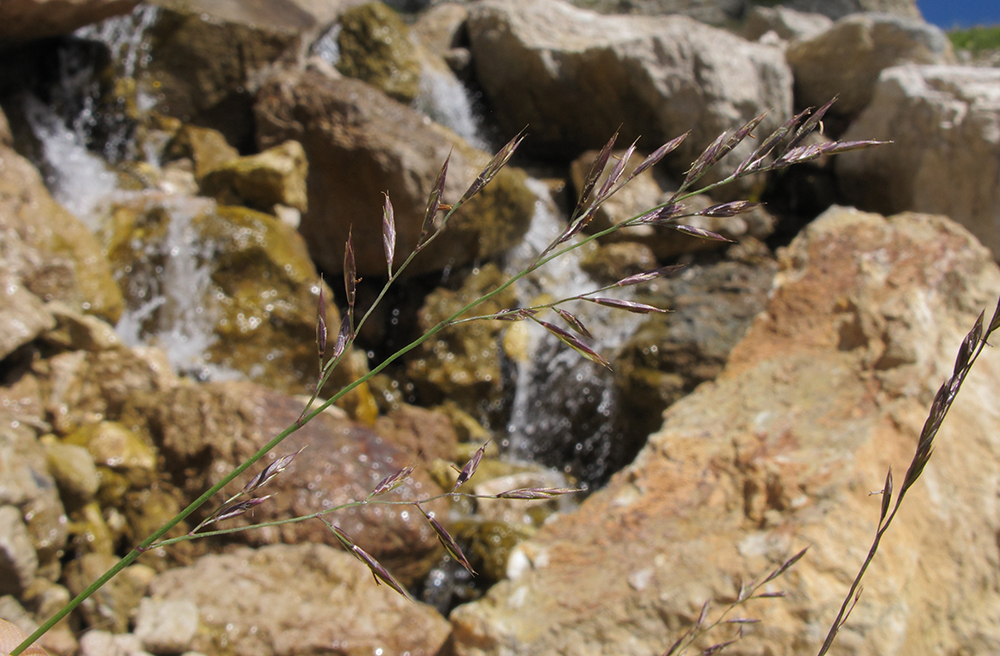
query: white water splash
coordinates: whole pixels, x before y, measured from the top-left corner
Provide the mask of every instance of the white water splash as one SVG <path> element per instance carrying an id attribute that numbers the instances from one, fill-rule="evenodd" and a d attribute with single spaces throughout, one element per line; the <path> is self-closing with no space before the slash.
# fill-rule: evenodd
<path id="1" fill-rule="evenodd" d="M 577 474 L 584 476 L 584 483 L 601 479 L 605 474 L 606 460 L 612 451 L 610 434 L 615 392 L 609 372 L 579 355 L 543 328 L 525 320 L 522 324 L 528 331 L 528 355 L 518 366 L 510 421 L 507 427 L 507 454 L 515 459 L 573 463 Z M 574 250 L 549 263 L 520 286 L 521 303 L 528 306 L 537 295 L 552 294 L 565 298 L 591 291 L 599 287 L 580 267 L 580 251 Z M 531 226 L 523 242 L 508 255 L 507 273 L 515 273 L 532 262 L 534 258 L 565 230 L 566 225 L 549 198 L 544 183 L 532 180 L 528 183 L 539 197 Z M 595 337 L 589 344 L 606 358 L 627 340 L 641 321 L 641 316 L 611 310 L 588 302 L 576 302 L 563 307 L 578 317 Z M 600 293 L 606 297 L 626 298 L 628 288 Z M 557 324 L 564 323 L 553 315 L 544 319 Z"/>
<path id="2" fill-rule="evenodd" d="M 421 72 L 419 94 L 413 104 L 414 108 L 428 116 L 436 122 L 449 128 L 474 147 L 485 150 L 488 146 L 482 136 L 480 121 L 473 112 L 472 101 L 466 88 L 450 71 L 443 71 L 426 65 Z"/>
<path id="3" fill-rule="evenodd" d="M 42 148 L 46 171 L 45 182 L 53 197 L 82 221 L 93 232 L 99 229 L 100 225 L 97 209 L 101 202 L 117 189 L 117 179 L 114 173 L 108 169 L 106 162 L 86 148 L 83 135 L 69 128 L 61 117 L 32 95 L 26 95 L 23 104 L 26 118 Z"/>
<path id="4" fill-rule="evenodd" d="M 201 380 L 226 380 L 243 378 L 241 373 L 210 363 L 206 358 L 207 351 L 219 340 L 213 330 L 218 318 L 218 308 L 212 304 L 211 258 L 213 245 L 202 240 L 192 223 L 196 216 L 214 211 L 215 202 L 205 198 L 158 196 L 150 199 L 143 211 L 147 212 L 160 208 L 170 217 L 163 241 L 146 243 L 143 248 L 143 256 L 150 262 L 163 261 L 163 265 L 144 270 L 133 270 L 128 273 L 126 295 L 133 306 L 124 312 L 115 329 L 128 346 L 153 345 L 162 348 L 177 371 L 195 376 Z"/>

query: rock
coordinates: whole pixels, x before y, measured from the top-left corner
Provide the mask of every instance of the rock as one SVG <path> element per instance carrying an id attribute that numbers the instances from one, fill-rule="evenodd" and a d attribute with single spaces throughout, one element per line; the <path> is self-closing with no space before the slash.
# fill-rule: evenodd
<path id="1" fill-rule="evenodd" d="M 45 454 L 32 429 L 5 412 L 0 415 L 0 505 L 14 506 L 19 512 L 30 539 L 30 544 L 37 557 L 37 575 L 54 581 L 58 578 L 60 570 L 59 560 L 67 539 L 66 517 L 57 490 L 55 482 L 49 473 Z M 14 535 L 5 531 L 3 535 Z"/>
<path id="2" fill-rule="evenodd" d="M 200 189 L 204 195 L 215 197 L 220 204 L 245 206 L 266 213 L 275 213 L 275 205 L 280 204 L 305 212 L 307 208 L 307 196 L 306 183 L 308 168 L 304 150 L 297 141 L 289 141 L 266 150 L 256 155 L 237 158 L 218 165 L 201 178 Z"/>
<path id="3" fill-rule="evenodd" d="M 407 27 L 394 11 L 381 2 L 369 2 L 345 11 L 340 18 L 341 29 L 337 39 L 340 53 L 336 67 L 343 75 L 358 79 L 378 89 L 398 101 L 408 103 L 416 97 L 419 88 L 420 66 Z"/>
<path id="4" fill-rule="evenodd" d="M 643 244 L 631 241 L 612 243 L 600 246 L 587 253 L 580 263 L 582 269 L 596 282 L 600 284 L 610 284 L 621 280 L 626 277 L 656 268 L 658 263 L 652 249 Z"/>
<path id="5" fill-rule="evenodd" d="M 641 298 L 642 302 L 670 310 L 668 315 L 652 315 L 642 323 L 620 350 L 614 362 L 621 437 L 618 441 L 630 454 L 622 460 L 628 462 L 645 442 L 647 437 L 661 427 L 664 410 L 690 393 L 700 384 L 716 378 L 725 366 L 731 351 L 742 338 L 758 313 L 764 309 L 775 271 L 774 261 L 753 266 L 732 262 L 691 266 L 677 276 L 661 279 Z"/>
<path id="6" fill-rule="evenodd" d="M 839 19 L 854 13 L 881 12 L 909 18 L 922 18 L 916 0 L 785 0 L 782 5 L 800 12 L 818 13 L 835 20 Z"/>
<path id="7" fill-rule="evenodd" d="M 64 438 L 66 444 L 85 449 L 91 461 L 100 467 L 120 475 L 128 486 L 142 488 L 150 486 L 157 477 L 157 453 L 154 446 L 148 443 L 134 431 L 117 421 L 103 421 L 82 426 Z M 108 478 L 107 472 L 102 472 L 104 480 Z"/>
<path id="8" fill-rule="evenodd" d="M 68 34 L 83 26 L 98 22 L 109 17 L 128 13 L 138 4 L 138 0 L 74 0 L 67 2 L 56 0 L 10 0 L 4 4 L 4 20 L 0 26 L 0 42 L 5 46 L 26 42 L 42 38 Z"/>
<path id="9" fill-rule="evenodd" d="M 428 7 L 417 15 L 415 23 L 411 26 L 411 32 L 421 44 L 431 52 L 446 59 L 453 49 L 460 47 L 467 42 L 467 34 L 465 30 L 465 22 L 468 17 L 468 7 L 450 2 L 445 2 Z"/>
<path id="10" fill-rule="evenodd" d="M 141 641 L 133 634 L 116 634 L 102 630 L 90 630 L 80 638 L 80 646 L 81 656 L 146 656 L 150 653 L 143 651 Z"/>
<path id="11" fill-rule="evenodd" d="M 509 394 L 509 383 L 505 386 L 500 337 L 507 325 L 494 321 L 475 321 L 455 326 L 439 333 L 419 346 L 407 360 L 406 377 L 414 383 L 423 405 L 431 405 L 449 400 L 487 426 L 498 424 L 504 408 L 505 394 Z M 494 264 L 488 264 L 466 278 L 459 290 L 440 288 L 427 295 L 418 317 L 418 326 L 421 332 L 425 332 L 475 299 L 496 288 L 505 279 L 502 273 Z M 473 314 L 485 315 L 516 306 L 516 297 L 510 289 L 477 307 Z"/>
<path id="12" fill-rule="evenodd" d="M 121 293 L 111 277 L 108 265 L 95 238 L 79 220 L 55 202 L 45 188 L 40 175 L 28 161 L 9 148 L 0 147 L 0 243 L 3 249 L 5 267 L 21 280 L 26 289 L 44 301 L 61 300 L 78 310 L 115 322 L 121 314 L 123 305 Z"/>
<path id="13" fill-rule="evenodd" d="M 1000 258 L 1000 192 L 996 183 L 1000 170 L 1000 93 L 1000 70 L 963 67 L 922 67 L 906 66 L 885 70 L 879 81 L 872 102 L 844 135 L 846 139 L 872 139 L 893 140 L 892 145 L 837 157 L 835 165 L 841 188 L 847 200 L 863 208 L 887 212 L 910 210 L 945 214 L 965 226 Z"/>
<path id="14" fill-rule="evenodd" d="M 485 154 L 472 148 L 453 133 L 355 79 L 332 80 L 312 71 L 301 73 L 283 72 L 266 83 L 258 94 L 256 109 L 259 145 L 264 148 L 293 138 L 303 144 L 309 163 L 308 208 L 299 227 L 320 270 L 342 271 L 344 247 L 348 234 L 352 234 L 359 276 L 385 277 L 386 273 L 382 236 L 383 193 L 388 191 L 394 208 L 397 235 L 396 266 L 415 248 L 424 221 L 428 196 L 450 152 L 450 162 L 442 202 L 456 203 L 489 160 Z M 525 177 L 522 171 L 506 167 L 493 181 L 450 220 L 446 236 L 415 258 L 408 275 L 438 270 L 496 256 L 517 242 L 526 230 L 534 209 L 535 197 L 525 186 Z"/>
<path id="15" fill-rule="evenodd" d="M 295 423 L 305 406 L 302 401 L 247 382 L 229 382 L 177 388 L 172 394 L 134 395 L 126 414 L 152 435 L 163 458 L 165 472 L 191 502 L 280 432 Z M 237 494 L 253 475 L 276 458 L 305 449 L 282 474 L 274 478 L 258 495 L 273 495 L 267 502 L 254 508 L 252 514 L 225 521 L 224 527 L 238 526 L 306 515 L 365 498 L 380 480 L 414 461 L 417 454 L 400 449 L 372 430 L 323 413 L 289 437 L 264 460 L 232 485 L 229 494 Z M 364 548 L 401 576 L 421 569 L 421 559 L 437 549 L 437 538 L 424 519 L 410 509 L 373 505 L 344 509 L 331 517 Z M 253 544 L 311 542 L 338 545 L 337 537 L 318 520 L 244 532 L 231 537 Z M 441 492 L 420 470 L 392 494 L 394 499 L 413 501 Z M 206 505 L 192 521 L 201 521 L 212 509 Z M 436 501 L 429 509 L 441 509 L 447 505 Z"/>
<path id="16" fill-rule="evenodd" d="M 0 619 L 0 651 L 5 653 L 12 650 L 22 642 L 29 635 L 12 623 L 6 620 Z M 21 653 L 25 656 L 48 656 L 48 652 L 38 645 L 34 644 L 30 647 Z"/>
<path id="17" fill-rule="evenodd" d="M 794 73 L 796 106 L 802 107 L 822 105 L 837 95 L 838 99 L 827 115 L 848 121 L 857 116 L 870 101 L 880 72 L 887 68 L 907 63 L 924 64 L 946 64 L 954 60 L 950 42 L 941 30 L 920 20 L 884 14 L 860 14 L 843 18 L 826 30 L 810 38 L 790 44 L 785 55 Z"/>
<path id="18" fill-rule="evenodd" d="M 121 574 L 113 578 L 80 605 L 79 610 L 86 624 L 92 627 L 100 626 L 114 633 L 123 633 L 127 630 L 132 619 L 145 592 L 145 588 L 140 581 L 129 575 L 127 567 Z M 66 564 L 64 581 L 67 587 L 74 596 L 78 595 L 88 586 L 118 562 L 118 558 L 108 554 L 88 553 Z"/>
<path id="19" fill-rule="evenodd" d="M 63 494 L 71 499 L 78 505 L 90 501 L 98 491 L 100 480 L 93 459 L 87 449 L 80 446 L 61 443 L 51 436 L 48 441 L 43 441 L 49 466 L 49 470 Z"/>
<path id="20" fill-rule="evenodd" d="M 163 573 L 154 580 L 150 590 L 155 600 L 195 602 L 209 631 L 198 634 L 192 647 L 206 654 L 219 653 L 221 644 L 244 656 L 270 656 L 338 650 L 344 653 L 437 653 L 449 634 L 448 622 L 430 607 L 405 599 L 385 586 L 375 586 L 369 568 L 342 551 L 322 544 L 273 545 L 256 550 L 241 548 L 229 554 L 204 556 L 191 566 Z"/>
<path id="21" fill-rule="evenodd" d="M 833 22 L 830 18 L 819 13 L 805 13 L 783 6 L 779 5 L 774 7 L 754 6 L 749 9 L 741 33 L 744 38 L 753 41 L 759 40 L 770 31 L 774 33 L 781 39 L 787 41 L 808 39 L 830 28 Z"/>
<path id="22" fill-rule="evenodd" d="M 957 347 L 983 307 L 989 312 L 1000 282 L 1000 271 L 969 233 L 942 217 L 908 214 L 888 218 L 837 208 L 817 219 L 781 256 L 782 267 L 766 309 L 736 348 L 722 374 L 667 410 L 663 427 L 628 468 L 583 503 L 579 511 L 548 525 L 518 549 L 528 564 L 518 578 L 497 584 L 484 600 L 457 608 L 452 614 L 456 654 L 605 653 L 609 644 L 622 656 L 661 652 L 695 622 L 705 601 L 717 610 L 733 601 L 742 581 L 759 580 L 804 546 L 811 545 L 805 557 L 764 589 L 789 592 L 784 599 L 762 600 L 736 612 L 763 622 L 743 629 L 742 651 L 780 655 L 815 652 L 868 550 L 878 517 L 879 501 L 868 494 L 882 486 L 888 465 L 906 466 L 939 383 L 952 373 Z M 1000 642 L 992 611 L 998 604 L 993 534 L 997 515 L 982 502 L 995 494 L 1000 467 L 992 455 L 1000 446 L 991 397 L 1000 377 L 1000 365 L 988 353 L 980 360 L 940 430 L 933 458 L 910 491 L 865 583 L 865 591 L 840 636 L 840 648 L 859 654 L 931 654 L 946 650 L 995 651 Z M 697 649 L 731 638 L 735 631 L 720 630 L 695 645 Z"/>
<path id="23" fill-rule="evenodd" d="M 682 174 L 700 153 L 725 130 L 733 130 L 758 115 L 769 112 L 758 132 L 768 134 L 792 114 L 791 74 L 779 49 L 755 44 L 682 16 L 658 17 L 619 16 L 601 17 L 557 0 L 519 0 L 515 2 L 484 1 L 471 6 L 468 27 L 476 70 L 504 133 L 512 134 L 529 124 L 531 136 L 524 144 L 525 151 L 569 159 L 589 148 L 600 148 L 621 125 L 621 143 L 630 143 L 641 135 L 643 149 L 651 150 L 691 129 L 691 135 L 665 162 L 671 171 Z M 753 151 L 753 144 L 745 142 L 713 170 L 720 177 Z"/>
<path id="24" fill-rule="evenodd" d="M 175 654 L 188 651 L 196 636 L 199 626 L 199 608 L 191 599 L 182 599 L 171 601 L 155 600 L 148 598 L 141 599 L 135 623 L 135 634 L 145 650 L 155 654 Z"/>
<path id="25" fill-rule="evenodd" d="M 67 350 L 101 351 L 124 347 L 124 343 L 111 325 L 103 320 L 91 315 L 83 314 L 61 301 L 51 301 L 44 306 L 54 320 L 54 326 L 42 336 L 48 344 Z"/>
<path id="26" fill-rule="evenodd" d="M 179 128 L 165 149 L 165 156 L 171 159 L 188 158 L 194 163 L 194 174 L 197 179 L 201 179 L 210 172 L 239 157 L 239 151 L 228 144 L 222 133 L 217 130 L 186 124 Z"/>
<path id="27" fill-rule="evenodd" d="M 160 9 L 155 22 L 149 29 L 149 63 L 139 83 L 139 91 L 154 101 L 153 109 L 159 113 L 220 131 L 229 143 L 239 147 L 250 146 L 253 132 L 252 101 L 253 78 L 257 71 L 280 59 L 294 59 L 303 33 L 314 28 L 315 24 L 311 16 L 286 1 L 278 12 L 269 3 L 232 3 L 202 2 L 201 10 L 190 3 L 176 2 Z M 215 20 L 203 20 L 202 15 L 213 16 Z"/>
<path id="28" fill-rule="evenodd" d="M 38 559 L 20 512 L 15 506 L 3 505 L 0 509 L 0 594 L 20 594 L 26 589 L 34 578 L 38 567 Z"/>
<path id="29" fill-rule="evenodd" d="M 377 433 L 405 450 L 419 455 L 421 462 L 426 464 L 438 459 L 455 461 L 458 437 L 451 419 L 443 412 L 405 404 L 401 404 L 385 416 L 379 418 L 373 427 Z"/>
<path id="30" fill-rule="evenodd" d="M 0 270 L 0 284 L 3 288 L 0 292 L 0 342 L 0 361 L 22 346 L 34 340 L 44 331 L 51 329 L 56 325 L 55 319 L 46 310 L 44 303 L 21 284 L 18 277 L 5 270 Z"/>
<path id="31" fill-rule="evenodd" d="M 218 207 L 209 201 L 148 196 L 134 203 L 118 205 L 105 239 L 111 261 L 129 302 L 128 324 L 119 325 L 119 330 L 131 343 L 157 336 L 169 351 L 176 367 L 203 377 L 233 377 L 234 372 L 284 390 L 312 392 L 318 370 L 316 343 L 316 317 L 320 278 L 309 257 L 305 241 L 295 229 L 268 215 L 241 207 Z M 344 402 L 361 417 L 374 402 L 363 387 Z M 334 335 L 340 327 L 340 317 L 329 288 L 324 286 L 327 303 L 326 324 Z M 330 385 L 347 384 L 359 371 L 361 363 L 340 368 Z"/>
<path id="32" fill-rule="evenodd" d="M 1 108 L 0 111 L 0 146 L 11 148 L 13 145 L 13 137 L 8 120 Z"/>

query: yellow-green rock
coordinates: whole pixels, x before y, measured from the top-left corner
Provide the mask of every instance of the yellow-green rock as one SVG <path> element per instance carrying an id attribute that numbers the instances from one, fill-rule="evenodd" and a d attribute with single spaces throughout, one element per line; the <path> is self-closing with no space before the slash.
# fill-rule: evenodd
<path id="1" fill-rule="evenodd" d="M 340 18 L 341 29 L 338 39 L 340 58 L 337 63 L 337 69 L 346 76 L 359 79 L 381 90 L 395 99 L 405 103 L 412 101 L 419 92 L 420 67 L 415 48 L 410 40 L 409 29 L 392 9 L 380 2 L 373 2 L 347 10 Z"/>
<path id="2" fill-rule="evenodd" d="M 200 187 L 203 194 L 214 197 L 221 205 L 239 205 L 270 213 L 276 204 L 292 207 L 302 212 L 307 210 L 306 178 L 308 171 L 305 151 L 297 141 L 287 141 L 282 144 L 266 150 L 256 155 L 236 158 L 218 164 L 201 178 Z"/>

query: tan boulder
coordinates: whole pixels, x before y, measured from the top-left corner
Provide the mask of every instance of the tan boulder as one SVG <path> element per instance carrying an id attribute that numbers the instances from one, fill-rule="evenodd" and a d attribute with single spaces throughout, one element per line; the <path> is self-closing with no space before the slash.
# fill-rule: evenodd
<path id="1" fill-rule="evenodd" d="M 431 607 L 405 599 L 384 585 L 376 586 L 367 567 L 338 548 L 320 544 L 274 545 L 255 550 L 242 548 L 228 554 L 205 556 L 189 567 L 160 574 L 151 584 L 151 593 L 157 600 L 192 601 L 197 604 L 203 628 L 190 646 L 203 654 L 218 653 L 219 644 L 244 656 L 274 656 L 330 652 L 348 654 L 437 654 L 449 635 L 448 622 Z"/>
<path id="2" fill-rule="evenodd" d="M 304 212 L 307 208 L 307 192 L 306 185 L 308 166 L 304 150 L 297 141 L 289 141 L 254 155 L 235 158 L 219 164 L 201 178 L 200 187 L 202 194 L 213 197 L 221 204 L 244 206 L 264 213 L 274 213 L 274 205 L 283 205 Z"/>
<path id="3" fill-rule="evenodd" d="M 982 309 L 991 312 L 1000 283 L 1000 270 L 967 232 L 943 217 L 905 214 L 888 218 L 835 207 L 814 222 L 781 255 L 782 267 L 768 303 L 715 382 L 704 384 L 665 413 L 665 422 L 636 459 L 574 513 L 549 524 L 511 558 L 520 564 L 482 600 L 452 612 L 456 650 L 460 655 L 557 653 L 642 655 L 660 653 L 697 620 L 703 603 L 710 602 L 709 622 L 737 595 L 741 583 L 761 578 L 803 547 L 811 547 L 804 559 L 762 591 L 788 593 L 785 598 L 754 601 L 730 615 L 761 619 L 760 625 L 744 625 L 740 653 L 780 656 L 816 652 L 876 532 L 880 499 L 869 492 L 880 489 L 890 464 L 900 473 L 909 462 L 928 408 L 940 383 L 952 373 L 956 349 Z M 1000 432 L 992 402 L 1000 374 L 995 354 L 986 351 L 942 427 L 932 459 L 907 498 L 868 575 L 862 597 L 839 637 L 839 649 L 856 654 L 992 653 L 1000 648 L 995 540 L 999 520 L 992 500 L 998 495 Z M 697 644 L 698 650 L 734 637 L 736 628 L 719 628 Z"/>

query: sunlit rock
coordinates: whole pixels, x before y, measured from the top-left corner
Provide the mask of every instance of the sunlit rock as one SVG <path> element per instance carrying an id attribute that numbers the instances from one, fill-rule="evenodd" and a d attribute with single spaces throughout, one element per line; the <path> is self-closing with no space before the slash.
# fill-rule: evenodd
<path id="1" fill-rule="evenodd" d="M 218 164 L 201 178 L 200 187 L 202 194 L 216 198 L 221 205 L 243 206 L 274 215 L 276 205 L 283 205 L 305 212 L 307 208 L 307 194 L 306 183 L 308 168 L 304 150 L 297 141 L 289 141 L 254 155 L 236 158 Z"/>
<path id="2" fill-rule="evenodd" d="M 96 239 L 78 219 L 54 201 L 44 186 L 40 175 L 28 161 L 9 148 L 0 147 L 0 236 L 4 249 L 4 264 L 9 273 L 20 279 L 26 289 L 44 301 L 62 300 L 76 309 L 115 322 L 122 312 L 123 304 L 121 293 L 111 277 L 109 268 Z"/>
<path id="3" fill-rule="evenodd" d="M 245 656 L 276 656 L 282 654 L 339 651 L 343 653 L 436 654 L 450 633 L 447 621 L 429 606 L 405 599 L 384 585 L 375 586 L 369 568 L 338 548 L 320 544 L 297 545 L 274 545 L 255 550 L 244 547 L 229 554 L 205 556 L 189 567 L 161 574 L 151 584 L 150 592 L 155 600 L 195 602 L 207 631 L 198 633 L 191 646 L 203 653 L 218 653 L 221 644 Z"/>
<path id="4" fill-rule="evenodd" d="M 664 425 L 633 462 L 572 514 L 548 525 L 518 549 L 524 564 L 515 579 L 497 584 L 483 600 L 457 608 L 452 614 L 457 655 L 571 653 L 586 656 L 607 653 L 608 645 L 623 656 L 661 653 L 697 621 L 703 604 L 709 601 L 708 623 L 737 595 L 742 582 L 759 581 L 802 547 L 811 547 L 803 559 L 762 591 L 788 593 L 787 597 L 755 600 L 735 613 L 762 621 L 743 628 L 742 652 L 784 655 L 816 652 L 870 546 L 882 499 L 869 493 L 882 487 L 889 464 L 901 479 L 938 386 L 953 373 L 956 351 L 982 309 L 990 316 L 1000 282 L 1000 272 L 987 253 L 964 229 L 942 217 L 904 214 L 888 218 L 837 208 L 818 219 L 780 255 L 781 269 L 766 308 L 737 346 L 722 374 L 667 410 Z M 1000 371 L 995 355 L 986 351 L 967 381 L 939 433 L 934 454 L 883 542 L 856 608 L 840 633 L 841 648 L 859 654 L 936 654 L 943 650 L 995 651 L 1000 645 L 995 547 L 998 429 L 993 399 Z M 696 644 L 697 650 L 733 638 L 737 630 L 721 626 Z"/>
<path id="5" fill-rule="evenodd" d="M 337 69 L 346 76 L 361 80 L 379 89 L 396 100 L 407 103 L 416 97 L 419 87 L 420 68 L 408 28 L 397 13 L 381 2 L 370 2 L 347 10 L 341 16 L 339 22 L 341 29 L 337 38 L 340 56 L 336 64 Z"/>
<path id="6" fill-rule="evenodd" d="M 866 209 L 885 212 L 910 210 L 945 214 L 965 226 L 1000 259 L 1000 187 L 997 183 L 1000 173 L 1000 73 L 997 69 L 950 66 L 903 66 L 884 71 L 875 88 L 872 102 L 851 126 L 843 138 L 892 140 L 893 144 L 885 148 L 846 154 L 835 162 L 837 176 L 844 194 L 852 202 Z"/>

